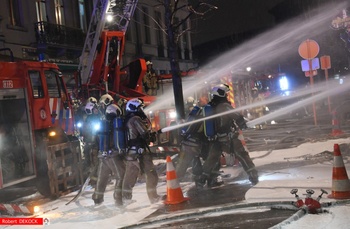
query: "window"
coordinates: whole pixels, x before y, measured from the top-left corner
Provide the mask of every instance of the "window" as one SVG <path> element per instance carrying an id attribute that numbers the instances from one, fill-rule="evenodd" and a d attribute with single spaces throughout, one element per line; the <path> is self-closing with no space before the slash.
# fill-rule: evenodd
<path id="1" fill-rule="evenodd" d="M 36 10 L 37 18 L 37 22 L 46 21 L 47 21 L 46 6 L 46 1 L 44 0 L 37 0 L 36 3 Z"/>
<path id="2" fill-rule="evenodd" d="M 9 0 L 10 16 L 11 25 L 14 26 L 20 26 L 20 28 L 23 24 L 22 23 L 22 9 L 20 0 Z"/>
<path id="3" fill-rule="evenodd" d="M 60 25 L 65 25 L 64 10 L 63 4 L 63 0 L 55 0 L 55 9 L 56 23 Z"/>
<path id="4" fill-rule="evenodd" d="M 145 34 L 145 43 L 147 44 L 151 44 L 150 28 L 149 13 L 148 8 L 144 7 L 142 7 L 143 15 L 144 30 Z"/>
<path id="5" fill-rule="evenodd" d="M 55 72 L 46 70 L 48 71 L 45 71 L 45 75 L 48 89 L 48 93 L 50 98 L 60 98 L 60 89 L 58 85 L 57 77 L 56 76 L 57 74 Z"/>
<path id="6" fill-rule="evenodd" d="M 85 9 L 84 0 L 79 0 L 78 5 L 79 3 L 79 12 L 80 28 L 85 32 L 87 32 L 88 27 L 87 29 L 86 18 Z"/>
<path id="7" fill-rule="evenodd" d="M 44 93 L 43 89 L 42 82 L 39 71 L 29 71 L 29 75 L 31 83 L 33 95 L 34 98 L 42 98 L 44 97 Z"/>

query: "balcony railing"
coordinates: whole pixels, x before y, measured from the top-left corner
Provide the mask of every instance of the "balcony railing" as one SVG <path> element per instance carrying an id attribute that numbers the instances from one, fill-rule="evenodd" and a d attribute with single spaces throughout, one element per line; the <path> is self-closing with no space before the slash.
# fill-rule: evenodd
<path id="1" fill-rule="evenodd" d="M 85 35 L 81 29 L 72 28 L 56 24 L 49 23 L 49 22 L 42 21 L 34 24 L 34 27 L 36 35 L 36 40 L 38 44 L 53 44 L 57 45 L 68 46 L 83 47 L 85 39 Z"/>

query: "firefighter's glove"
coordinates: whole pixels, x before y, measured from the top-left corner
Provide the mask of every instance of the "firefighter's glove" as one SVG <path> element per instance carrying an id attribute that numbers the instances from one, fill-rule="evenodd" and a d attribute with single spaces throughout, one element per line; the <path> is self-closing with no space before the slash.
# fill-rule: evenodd
<path id="1" fill-rule="evenodd" d="M 235 120 L 236 125 L 242 130 L 246 129 L 248 128 L 246 124 L 246 122 L 244 118 L 244 116 L 240 116 L 239 118 Z"/>
<path id="2" fill-rule="evenodd" d="M 163 129 L 160 129 L 155 133 L 159 134 L 163 133 L 162 130 Z"/>
<path id="3" fill-rule="evenodd" d="M 156 142 L 156 138 L 157 132 L 153 132 L 155 131 L 151 132 L 150 131 L 149 138 L 149 142 Z"/>

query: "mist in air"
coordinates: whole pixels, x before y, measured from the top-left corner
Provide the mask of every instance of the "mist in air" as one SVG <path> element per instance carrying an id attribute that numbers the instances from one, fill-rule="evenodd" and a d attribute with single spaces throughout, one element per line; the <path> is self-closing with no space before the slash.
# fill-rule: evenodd
<path id="1" fill-rule="evenodd" d="M 303 18 L 296 18 L 279 25 L 268 31 L 242 44 L 237 47 L 222 54 L 206 65 L 201 67 L 204 71 L 199 71 L 200 76 L 191 78 L 196 78 L 196 80 L 183 78 L 183 90 L 184 98 L 191 95 L 202 88 L 208 87 L 208 83 L 213 82 L 218 82 L 224 76 L 232 75 L 233 79 L 236 75 L 238 76 L 240 71 L 248 66 L 258 66 L 267 61 L 272 62 L 276 62 L 279 58 L 291 56 L 298 52 L 298 47 L 304 40 L 319 36 L 329 30 L 332 20 L 345 7 L 345 3 L 341 4 L 329 4 L 321 8 L 313 10 L 315 11 L 309 14 L 314 16 L 307 19 Z M 336 93 L 325 89 L 325 85 L 315 85 L 313 89 L 315 99 L 311 95 L 309 100 L 303 100 L 303 103 L 293 104 L 285 109 L 286 111 L 281 110 L 273 116 L 283 115 L 292 109 L 296 109 L 300 106 L 304 106 L 312 103 L 312 101 L 326 97 L 331 94 L 343 92 L 338 89 Z M 159 96 L 155 102 L 144 109 L 146 113 L 152 111 L 166 108 L 174 105 L 174 94 L 171 86 Z M 295 91 L 294 96 L 300 96 L 312 93 L 309 89 L 302 88 Z M 249 106 L 237 107 L 236 111 L 249 109 L 262 104 L 250 104 Z M 280 100 L 284 98 L 272 98 L 271 101 L 265 99 L 264 104 L 274 102 L 275 99 Z M 266 121 L 262 118 L 259 120 L 255 120 L 253 124 Z M 345 85 L 341 88 L 346 88 L 349 86 Z M 270 120 L 271 117 L 265 118 Z"/>

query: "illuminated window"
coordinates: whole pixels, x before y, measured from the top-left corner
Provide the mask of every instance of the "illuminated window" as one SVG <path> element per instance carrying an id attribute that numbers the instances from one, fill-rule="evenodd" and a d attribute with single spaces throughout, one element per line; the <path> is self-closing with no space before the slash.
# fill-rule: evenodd
<path id="1" fill-rule="evenodd" d="M 65 25 L 64 8 L 63 4 L 63 0 L 55 0 L 55 9 L 56 23 L 60 25 Z"/>
<path id="2" fill-rule="evenodd" d="M 85 9 L 84 0 L 79 0 L 79 13 L 80 27 L 82 30 L 86 32 L 88 28 L 87 29 L 86 18 Z"/>
<path id="3" fill-rule="evenodd" d="M 36 3 L 36 8 L 37 22 L 47 21 L 46 12 L 46 1 L 44 0 L 37 0 Z"/>

